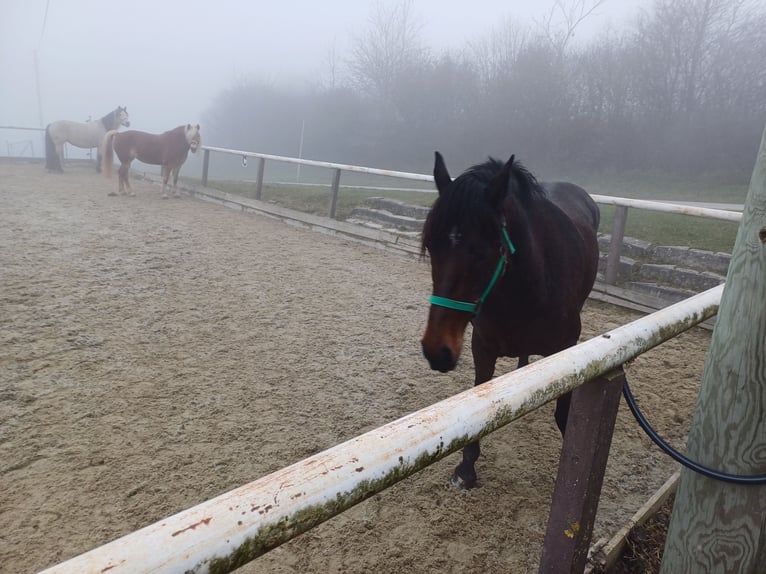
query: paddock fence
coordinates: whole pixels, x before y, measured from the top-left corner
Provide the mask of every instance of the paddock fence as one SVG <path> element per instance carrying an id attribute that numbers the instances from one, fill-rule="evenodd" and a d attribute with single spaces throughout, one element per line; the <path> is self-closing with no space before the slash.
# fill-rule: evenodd
<path id="1" fill-rule="evenodd" d="M 259 211 L 297 223 L 296 219 L 284 211 L 261 203 L 266 161 L 307 166 L 319 168 L 329 173 L 328 183 L 327 218 L 307 217 L 303 223 L 316 229 L 326 229 L 411 254 L 419 254 L 419 244 L 410 238 L 383 230 L 367 230 L 357 225 L 348 225 L 336 220 L 336 209 L 341 188 L 341 178 L 343 174 L 365 174 L 421 183 L 433 183 L 433 177 L 429 175 L 289 157 L 218 147 L 202 146 L 203 152 L 201 184 L 203 188 L 189 190 L 201 198 L 248 210 Z M 655 310 L 666 306 L 668 301 L 656 296 L 641 293 L 618 286 L 618 275 L 624 250 L 625 231 L 629 209 L 638 209 L 735 223 L 741 221 L 741 212 L 711 207 L 666 201 L 654 201 L 590 194 L 599 205 L 613 206 L 615 210 L 606 258 L 603 280 L 597 280 L 591 297 L 643 311 Z M 240 158 L 246 165 L 248 157 L 257 160 L 252 202 L 245 198 L 212 190 L 208 186 L 211 154 Z M 408 188 L 405 190 L 434 194 L 435 190 L 431 188 Z M 402 189 L 380 187 L 375 189 Z"/>
<path id="2" fill-rule="evenodd" d="M 586 389 L 602 396 L 611 392 L 613 407 L 589 415 L 612 420 L 604 438 L 604 427 L 594 428 L 586 438 L 567 428 L 553 499 L 540 572 L 583 572 L 593 521 L 601 484 L 623 378 L 618 371 L 621 365 L 717 314 L 723 289 L 722 285 L 565 350 L 401 418 L 187 510 L 181 512 L 44 571 L 48 574 L 101 573 L 227 573 L 465 446 L 573 389 L 572 408 L 577 408 L 578 393 Z M 571 491 L 582 488 L 587 502 L 573 515 Z M 568 459 L 576 462 L 562 471 Z M 592 449 L 601 440 L 598 454 Z"/>
<path id="3" fill-rule="evenodd" d="M 37 160 L 45 158 L 45 128 L 8 125 L 0 125 L 0 157 L 6 157 L 12 159 L 22 159 Z M 94 152 L 95 148 L 89 149 L 82 149 L 67 144 L 63 146 L 63 158 L 70 160 L 92 160 L 97 156 Z"/>

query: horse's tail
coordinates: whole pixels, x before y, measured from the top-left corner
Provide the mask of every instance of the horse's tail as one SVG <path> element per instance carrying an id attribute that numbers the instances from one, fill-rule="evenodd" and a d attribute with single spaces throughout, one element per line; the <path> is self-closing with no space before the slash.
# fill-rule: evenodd
<path id="1" fill-rule="evenodd" d="M 60 166 L 60 160 L 57 155 L 56 147 L 50 134 L 50 124 L 47 125 L 45 132 L 45 140 L 46 160 L 45 167 L 49 170 L 57 170 Z"/>
<path id="2" fill-rule="evenodd" d="M 107 177 L 111 177 L 113 168 L 113 142 L 114 136 L 119 132 L 116 130 L 111 130 L 105 133 L 102 143 L 102 168 L 103 174 Z"/>

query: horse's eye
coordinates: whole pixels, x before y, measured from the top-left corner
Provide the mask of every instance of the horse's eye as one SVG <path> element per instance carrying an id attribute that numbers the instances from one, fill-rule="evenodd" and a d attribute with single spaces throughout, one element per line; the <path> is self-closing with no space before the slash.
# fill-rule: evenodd
<path id="1" fill-rule="evenodd" d="M 468 246 L 468 251 L 470 255 L 476 263 L 481 263 L 490 258 L 493 254 L 492 250 L 488 248 L 487 244 L 479 244 L 473 243 Z"/>

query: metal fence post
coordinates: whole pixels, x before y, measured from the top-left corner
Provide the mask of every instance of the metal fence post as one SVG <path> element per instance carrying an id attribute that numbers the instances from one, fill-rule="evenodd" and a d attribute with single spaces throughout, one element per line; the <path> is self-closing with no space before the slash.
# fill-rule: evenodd
<path id="1" fill-rule="evenodd" d="M 335 219 L 338 193 L 339 188 L 339 184 L 341 173 L 341 169 L 334 169 L 330 197 L 329 216 L 331 219 Z"/>
<path id="2" fill-rule="evenodd" d="M 617 206 L 615 212 L 612 229 L 611 239 L 607 259 L 607 263 L 605 275 L 605 280 L 608 285 L 616 285 L 619 269 L 620 259 L 626 224 L 628 208 L 624 206 Z"/>

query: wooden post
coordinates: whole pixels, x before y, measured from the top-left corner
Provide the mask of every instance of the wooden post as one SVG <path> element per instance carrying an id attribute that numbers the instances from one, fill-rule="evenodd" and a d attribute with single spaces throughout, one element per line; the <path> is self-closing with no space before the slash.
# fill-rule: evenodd
<path id="1" fill-rule="evenodd" d="M 202 181 L 202 186 L 207 188 L 208 182 L 209 161 L 210 155 L 210 150 L 206 149 L 205 148 L 203 156 Z"/>
<path id="2" fill-rule="evenodd" d="M 616 206 L 612 229 L 611 240 L 608 253 L 606 270 L 605 275 L 605 282 L 610 285 L 616 285 L 619 269 L 620 259 L 626 224 L 628 209 L 626 206 Z"/>
<path id="3" fill-rule="evenodd" d="M 688 440 L 687 451 L 690 458 L 708 467 L 732 474 L 753 475 L 766 473 L 766 131 L 764 131 L 730 264 Z M 663 574 L 706 573 L 725 573 L 752 574 L 763 573 L 766 566 L 766 486 L 741 486 L 710 479 L 683 468 L 671 518 L 661 570 Z"/>
<path id="4" fill-rule="evenodd" d="M 341 169 L 335 169 L 333 173 L 333 177 L 331 186 L 330 197 L 329 218 L 334 219 L 336 215 L 336 210 L 338 193 L 339 189 L 339 184 L 341 173 Z"/>
<path id="5" fill-rule="evenodd" d="M 567 424 L 539 571 L 548 574 L 581 574 L 585 566 L 620 399 L 621 389 L 625 378 L 622 369 L 585 383 L 573 391 Z"/>
<path id="6" fill-rule="evenodd" d="M 263 179 L 264 175 L 265 167 L 265 158 L 260 157 L 258 160 L 257 171 L 256 176 L 255 199 L 260 200 L 262 196 Z"/>

